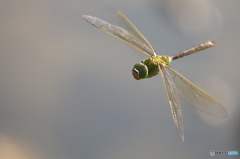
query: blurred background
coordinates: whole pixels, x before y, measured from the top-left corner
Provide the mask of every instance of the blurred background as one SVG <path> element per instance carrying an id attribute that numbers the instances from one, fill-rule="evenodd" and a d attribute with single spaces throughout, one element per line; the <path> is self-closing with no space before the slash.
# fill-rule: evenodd
<path id="1" fill-rule="evenodd" d="M 235 0 L 125 0 L 118 1 L 106 0 L 51 0 L 33 1 L 1 0 L 0 5 L 0 138 L 0 159 L 66 159 L 138 159 L 155 158 L 180 159 L 227 158 L 223 155 L 210 156 L 210 150 L 221 151 L 240 151 L 239 132 L 239 101 L 240 87 L 239 80 L 240 76 L 239 71 L 240 65 L 238 61 L 240 56 L 239 49 L 240 36 L 239 1 Z M 93 27 L 82 18 L 83 14 L 91 15 L 112 22 L 108 10 L 120 10 L 132 21 L 153 46 L 159 55 L 171 55 L 195 45 L 210 40 L 216 40 L 216 46 L 190 56 L 174 61 L 171 66 L 191 81 L 220 100 L 228 112 L 228 119 L 213 119 L 197 112 L 184 102 L 182 102 L 185 141 L 181 142 L 173 122 L 163 84 L 159 76 L 144 80 L 137 81 L 132 77 L 131 70 L 134 64 L 146 58 L 119 40 Z M 238 154 L 228 158 L 239 158 Z"/>

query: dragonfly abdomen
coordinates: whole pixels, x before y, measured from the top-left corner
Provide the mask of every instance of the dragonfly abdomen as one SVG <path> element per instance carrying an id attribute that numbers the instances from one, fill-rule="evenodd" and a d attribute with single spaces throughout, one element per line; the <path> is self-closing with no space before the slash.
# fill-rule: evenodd
<path id="1" fill-rule="evenodd" d="M 174 60 L 185 56 L 196 52 L 202 50 L 206 49 L 215 45 L 215 42 L 213 41 L 206 41 L 206 42 L 199 45 L 197 45 L 191 48 L 181 51 L 178 53 L 172 56 L 171 58 Z"/>

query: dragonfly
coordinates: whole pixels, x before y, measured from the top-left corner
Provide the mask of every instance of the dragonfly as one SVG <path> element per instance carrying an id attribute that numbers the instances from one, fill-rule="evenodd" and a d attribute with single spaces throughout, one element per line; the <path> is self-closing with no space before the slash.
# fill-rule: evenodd
<path id="1" fill-rule="evenodd" d="M 203 43 L 177 53 L 172 56 L 167 56 L 165 55 L 159 56 L 148 41 L 133 24 L 124 14 L 117 10 L 117 16 L 119 21 L 123 24 L 124 28 L 111 24 L 105 21 L 93 16 L 87 15 L 83 15 L 83 18 L 88 22 L 94 26 L 111 35 L 127 43 L 137 49 L 149 57 L 140 62 L 134 65 L 132 72 L 133 77 L 138 80 L 149 78 L 154 76 L 160 73 L 165 88 L 168 99 L 173 120 L 178 132 L 181 141 L 184 141 L 184 131 L 182 119 L 182 113 L 180 100 L 182 99 L 190 105 L 195 108 L 212 116 L 219 118 L 223 118 L 227 117 L 227 112 L 219 101 L 203 90 L 195 85 L 179 73 L 169 66 L 172 61 L 196 52 L 202 50 L 209 48 L 215 45 L 215 41 L 207 41 Z"/>

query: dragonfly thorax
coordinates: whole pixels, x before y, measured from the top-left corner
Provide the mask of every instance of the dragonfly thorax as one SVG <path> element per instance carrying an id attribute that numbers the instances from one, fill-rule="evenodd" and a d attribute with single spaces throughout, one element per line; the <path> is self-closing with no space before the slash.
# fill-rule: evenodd
<path id="1" fill-rule="evenodd" d="M 133 70 L 132 68 L 132 73 L 133 75 L 136 80 L 140 80 L 145 78 L 149 78 L 158 74 L 160 67 L 158 66 L 163 65 L 169 65 L 170 61 L 171 63 L 171 58 L 167 56 L 160 56 L 156 55 L 158 56 L 153 56 L 146 59 L 141 62 L 138 63 L 134 65 Z"/>
<path id="2" fill-rule="evenodd" d="M 163 55 L 163 56 L 156 55 L 158 56 L 153 56 L 151 57 L 153 61 L 154 62 L 158 64 L 169 65 L 172 60 L 172 58 L 168 56 Z"/>

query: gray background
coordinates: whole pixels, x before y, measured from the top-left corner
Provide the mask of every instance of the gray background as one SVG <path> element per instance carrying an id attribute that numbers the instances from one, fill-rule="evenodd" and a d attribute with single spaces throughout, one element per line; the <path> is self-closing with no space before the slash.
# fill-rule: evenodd
<path id="1" fill-rule="evenodd" d="M 44 0 L 40 1 L 16 0 L 7 1 L 1 0 L 0 5 L 0 116 L 0 158 L 7 158 L 11 155 L 16 158 L 75 159 L 137 159 L 156 158 L 179 159 L 226 158 L 226 156 L 209 156 L 210 150 L 221 151 L 236 150 L 240 153 L 238 122 L 240 84 L 239 83 L 239 51 L 240 33 L 239 8 L 240 2 L 236 0 L 158 0 L 124 0 L 120 1 L 104 0 Z M 229 114 L 229 118 L 222 120 L 215 120 L 197 112 L 182 101 L 184 127 L 185 131 L 185 142 L 181 142 L 173 122 L 163 84 L 159 76 L 144 80 L 136 81 L 131 74 L 132 65 L 146 58 L 119 40 L 93 27 L 82 18 L 82 14 L 88 14 L 108 21 L 109 12 L 112 8 L 122 11 L 138 28 L 151 43 L 159 54 L 171 55 L 207 40 L 215 40 L 217 43 L 215 47 L 175 61 L 170 66 L 175 69 L 191 81 L 216 97 L 226 108 Z M 234 159 L 240 156 L 229 156 Z"/>

